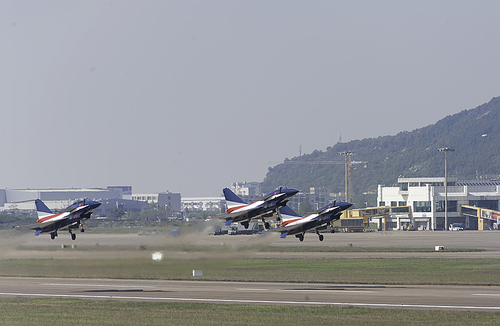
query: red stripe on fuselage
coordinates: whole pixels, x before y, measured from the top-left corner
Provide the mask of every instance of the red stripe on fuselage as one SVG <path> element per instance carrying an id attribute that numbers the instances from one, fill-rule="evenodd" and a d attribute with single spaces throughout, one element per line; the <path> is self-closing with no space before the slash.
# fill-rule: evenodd
<path id="1" fill-rule="evenodd" d="M 227 209 L 227 213 L 230 213 L 234 211 L 244 207 L 248 205 L 241 205 L 243 206 L 239 206 L 230 208 Z"/>
<path id="2" fill-rule="evenodd" d="M 297 221 L 303 219 L 301 218 L 296 218 L 298 219 L 286 220 L 288 221 L 283 221 L 281 226 L 283 227 L 289 224 Z"/>
<path id="3" fill-rule="evenodd" d="M 38 223 L 42 223 L 49 220 L 57 217 L 65 213 L 58 213 L 60 214 L 56 214 L 44 217 L 45 218 L 38 219 Z"/>

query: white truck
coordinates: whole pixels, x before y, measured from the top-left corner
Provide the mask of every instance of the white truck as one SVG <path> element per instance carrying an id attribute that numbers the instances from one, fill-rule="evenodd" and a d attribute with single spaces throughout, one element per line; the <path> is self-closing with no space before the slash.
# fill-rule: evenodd
<path id="1" fill-rule="evenodd" d="M 463 231 L 464 229 L 464 224 L 462 223 L 452 223 L 451 225 L 450 223 L 449 230 L 452 231 Z"/>

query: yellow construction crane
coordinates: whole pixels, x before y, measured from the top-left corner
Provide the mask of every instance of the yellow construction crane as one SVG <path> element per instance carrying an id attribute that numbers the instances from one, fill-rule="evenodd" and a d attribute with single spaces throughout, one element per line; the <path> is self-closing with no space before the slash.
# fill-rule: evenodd
<path id="1" fill-rule="evenodd" d="M 345 197 L 347 202 L 351 202 L 352 194 L 352 165 L 357 164 L 364 164 L 365 169 L 367 163 L 368 165 L 368 161 L 352 161 L 350 156 L 354 153 L 349 151 L 343 151 L 345 152 L 340 152 L 340 154 L 345 156 Z"/>
<path id="2" fill-rule="evenodd" d="M 313 165 L 320 164 L 318 165 L 335 164 L 345 164 L 345 199 L 347 202 L 351 202 L 352 186 L 352 165 L 357 164 L 365 164 L 365 168 L 368 161 L 352 161 L 351 156 L 352 152 L 345 151 L 340 153 L 341 155 L 345 155 L 345 162 L 337 161 L 271 161 L 267 163 L 272 164 L 306 164 Z"/>

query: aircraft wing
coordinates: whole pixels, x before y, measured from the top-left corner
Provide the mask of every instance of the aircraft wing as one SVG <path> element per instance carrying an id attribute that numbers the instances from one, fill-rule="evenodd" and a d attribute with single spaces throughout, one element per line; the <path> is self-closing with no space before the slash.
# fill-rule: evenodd
<path id="1" fill-rule="evenodd" d="M 21 229 L 27 229 L 39 231 L 39 233 L 44 232 L 49 232 L 55 230 L 53 229 L 63 230 L 67 229 L 72 226 L 78 224 L 78 221 L 72 222 L 74 223 L 65 224 L 65 222 L 68 218 L 58 220 L 41 223 L 32 224 L 26 225 L 15 226 L 14 228 Z M 56 224 L 60 224 L 57 226 L 56 228 Z"/>
<path id="2" fill-rule="evenodd" d="M 268 229 L 264 231 L 266 232 L 288 232 L 290 231 L 304 226 L 304 224 L 298 224 L 300 225 L 296 225 L 281 227 L 274 228 L 272 229 Z"/>
<path id="3" fill-rule="evenodd" d="M 41 224 L 39 223 L 35 223 L 37 224 L 22 225 L 18 226 L 14 226 L 13 228 L 20 229 L 34 229 L 32 230 L 40 229 Z"/>
<path id="4" fill-rule="evenodd" d="M 248 219 L 248 213 L 252 210 L 246 210 L 248 211 L 236 212 L 230 213 L 217 215 L 212 218 L 224 219 L 227 221 L 226 225 L 228 225 L 234 222 L 239 222 L 239 221 Z"/>
<path id="5" fill-rule="evenodd" d="M 15 226 L 14 228 L 21 229 L 41 230 L 51 229 L 55 224 L 60 222 L 62 220 L 57 220 L 55 221 L 51 221 L 43 223 L 38 223 L 26 225 Z"/>
<path id="6" fill-rule="evenodd" d="M 252 209 L 240 212 L 236 212 L 225 214 L 224 214 L 213 216 L 213 218 L 225 219 L 226 221 L 226 225 L 230 225 L 232 223 L 240 222 L 245 221 L 249 221 L 252 219 L 256 219 L 262 217 L 260 216 L 264 216 L 271 217 L 265 214 L 268 214 L 266 213 L 256 213 L 257 207 L 256 209 Z M 276 214 L 273 211 L 273 215 Z"/>

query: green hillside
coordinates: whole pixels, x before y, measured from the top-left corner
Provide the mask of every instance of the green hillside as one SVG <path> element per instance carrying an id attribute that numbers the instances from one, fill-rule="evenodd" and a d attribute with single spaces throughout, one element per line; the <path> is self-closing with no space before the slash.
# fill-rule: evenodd
<path id="1" fill-rule="evenodd" d="M 269 169 L 264 181 L 264 190 L 270 191 L 278 185 L 285 185 L 306 191 L 311 187 L 326 187 L 333 192 L 344 192 L 344 157 L 338 153 L 345 151 L 353 152 L 352 161 L 368 161 L 368 165 L 361 164 L 353 165 L 352 181 L 354 195 L 366 192 L 376 192 L 378 184 L 395 185 L 398 177 L 429 177 L 444 176 L 444 154 L 437 151 L 440 147 L 454 148 L 456 152 L 448 153 L 448 175 L 462 179 L 485 178 L 498 178 L 500 173 L 500 96 L 478 107 L 448 116 L 432 125 L 409 132 L 402 132 L 396 135 L 365 139 L 336 144 L 323 151 L 316 150 L 310 154 L 285 160 L 288 164 L 279 164 Z M 297 161 L 339 161 L 340 164 L 290 164 Z"/>

